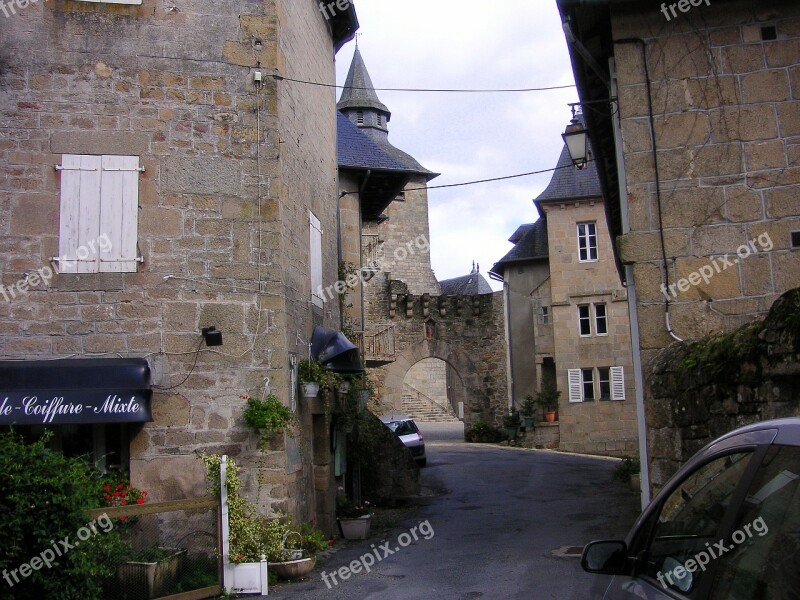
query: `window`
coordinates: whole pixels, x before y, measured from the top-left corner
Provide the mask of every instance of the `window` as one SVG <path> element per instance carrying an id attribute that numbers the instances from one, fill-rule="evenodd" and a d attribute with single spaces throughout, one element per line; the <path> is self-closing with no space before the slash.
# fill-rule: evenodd
<path id="1" fill-rule="evenodd" d="M 545 306 L 544 305 L 541 309 L 541 320 L 542 324 L 546 325 L 550 323 L 549 307 Z"/>
<path id="2" fill-rule="evenodd" d="M 790 240 L 792 249 L 793 248 L 800 248 L 800 231 L 792 231 L 790 235 Z"/>
<path id="3" fill-rule="evenodd" d="M 581 223 L 577 225 L 578 234 L 579 262 L 589 262 L 598 260 L 597 234 L 596 227 L 596 223 L 591 222 L 589 223 Z"/>
<path id="4" fill-rule="evenodd" d="M 587 337 L 592 335 L 591 327 L 590 305 L 578 305 L 579 319 L 579 332 L 581 337 Z"/>
<path id="5" fill-rule="evenodd" d="M 362 111 L 357 111 L 356 115 L 357 117 L 357 124 L 360 125 L 364 125 L 364 112 Z"/>
<path id="6" fill-rule="evenodd" d="M 581 374 L 582 396 L 584 401 L 590 401 L 594 400 L 594 384 L 593 369 L 581 369 Z"/>
<path id="7" fill-rule="evenodd" d="M 58 270 L 62 273 L 136 272 L 142 259 L 137 253 L 138 222 L 138 186 L 140 169 L 138 156 L 62 155 L 62 163 L 58 168 L 61 172 L 60 220 Z"/>
<path id="8" fill-rule="evenodd" d="M 725 554 L 720 558 L 721 564 L 712 596 L 712 600 L 720 600 L 734 597 L 785 600 L 795 597 L 800 585 L 800 571 L 797 567 L 800 560 L 800 464 L 800 447 L 775 446 L 768 451 L 744 502 L 733 528 L 731 545 L 747 550 Z"/>
<path id="9" fill-rule="evenodd" d="M 660 512 L 653 524 L 653 530 L 645 556 L 641 563 L 644 569 L 643 575 L 653 579 L 654 586 L 664 586 L 671 590 L 689 594 L 697 590 L 706 570 L 696 569 L 692 574 L 684 568 L 688 561 L 709 550 L 721 539 L 721 526 L 728 511 L 732 498 L 740 483 L 752 456 L 749 452 L 724 456 L 705 465 L 690 475 L 663 502 Z M 754 598 L 758 596 L 736 594 L 737 598 Z"/>
<path id="10" fill-rule="evenodd" d="M 595 329 L 596 335 L 601 336 L 608 334 L 607 323 L 606 308 L 606 304 L 594 304 L 595 312 Z"/>
<path id="11" fill-rule="evenodd" d="M 604 400 L 625 401 L 624 367 L 599 367 L 595 368 L 568 369 L 569 401 L 573 403 L 599 399 Z"/>
<path id="12" fill-rule="evenodd" d="M 322 232 L 320 220 L 313 213 L 309 212 L 310 230 L 310 255 L 309 262 L 311 286 L 311 299 L 313 304 L 318 307 L 322 308 L 324 303 L 323 297 L 322 280 Z"/>
<path id="13" fill-rule="evenodd" d="M 379 114 L 377 116 L 377 122 L 379 127 L 382 127 L 383 125 L 383 116 Z"/>
<path id="14" fill-rule="evenodd" d="M 599 398 L 602 400 L 606 400 L 611 399 L 611 392 L 610 369 L 607 367 L 601 367 L 597 369 Z"/>

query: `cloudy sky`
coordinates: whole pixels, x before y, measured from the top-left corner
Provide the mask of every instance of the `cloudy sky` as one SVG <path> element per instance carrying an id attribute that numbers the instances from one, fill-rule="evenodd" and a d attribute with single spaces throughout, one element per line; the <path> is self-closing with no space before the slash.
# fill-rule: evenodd
<path id="1" fill-rule="evenodd" d="M 360 25 L 359 47 L 376 88 L 526 88 L 569 85 L 574 82 L 555 0 L 505 0 L 495 3 L 473 0 L 405 0 L 400 4 L 383 0 L 355 0 Z M 443 174 L 430 185 L 450 184 L 554 168 L 563 144 L 561 135 L 572 116 L 566 103 L 577 101 L 575 88 L 561 90 L 520 93 L 465 94 L 396 92 L 378 91 L 380 99 L 392 112 L 389 140 L 431 170 Z M 468 274 L 474 259 L 484 275 L 512 246 L 507 240 L 520 224 L 535 221 L 537 212 L 531 201 L 548 185 L 551 173 L 512 180 L 429 191 L 432 265 L 439 280 Z M 343 85 L 355 46 L 352 41 L 337 54 L 337 80 Z M 495 290 L 502 287 L 490 280 Z"/>

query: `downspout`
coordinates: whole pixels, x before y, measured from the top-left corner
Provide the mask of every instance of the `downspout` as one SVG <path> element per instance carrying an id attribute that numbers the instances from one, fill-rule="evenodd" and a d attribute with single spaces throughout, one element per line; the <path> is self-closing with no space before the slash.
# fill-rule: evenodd
<path id="1" fill-rule="evenodd" d="M 641 357 L 641 340 L 638 319 L 637 295 L 634 281 L 633 266 L 625 265 L 625 272 L 631 339 L 631 346 L 635 392 L 640 469 L 640 496 L 641 508 L 644 509 L 650 502 L 649 458 L 647 440 L 647 430 L 645 413 L 643 368 Z M 618 178 L 622 231 L 625 235 L 630 232 L 629 208 L 626 179 L 626 169 L 624 159 L 619 111 L 615 111 L 612 117 L 614 130 L 616 158 L 618 169 Z M 610 61 L 612 96 L 618 97 L 618 93 L 614 59 Z"/>

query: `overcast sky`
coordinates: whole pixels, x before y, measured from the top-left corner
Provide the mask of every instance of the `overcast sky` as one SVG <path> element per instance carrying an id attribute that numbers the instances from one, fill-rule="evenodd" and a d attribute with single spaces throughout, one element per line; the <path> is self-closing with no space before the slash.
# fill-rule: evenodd
<path id="1" fill-rule="evenodd" d="M 404 0 L 401 4 L 384 0 L 355 0 L 360 25 L 359 48 L 376 88 L 526 88 L 574 84 L 574 80 L 555 0 L 505 0 L 493 3 L 474 0 Z M 520 93 L 466 94 L 397 92 L 378 91 L 380 99 L 392 112 L 388 138 L 397 147 L 411 154 L 426 168 L 443 174 L 429 184 L 435 186 L 554 168 L 563 144 L 561 136 L 572 115 L 566 103 L 578 101 L 575 87 L 563 90 Z M 483 275 L 513 246 L 507 240 L 520 224 L 534 221 L 537 215 L 532 200 L 548 185 L 551 173 L 506 181 L 429 191 L 432 262 L 438 280 L 469 274 L 473 260 L 479 263 Z M 343 85 L 356 43 L 350 42 L 337 54 L 337 80 Z M 495 289 L 503 287 L 489 280 Z"/>

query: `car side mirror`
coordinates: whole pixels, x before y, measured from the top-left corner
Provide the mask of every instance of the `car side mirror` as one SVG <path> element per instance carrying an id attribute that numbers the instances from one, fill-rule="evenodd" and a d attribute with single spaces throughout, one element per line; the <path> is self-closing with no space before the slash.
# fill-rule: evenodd
<path id="1" fill-rule="evenodd" d="M 596 541 L 586 545 L 583 551 L 581 561 L 581 566 L 585 572 L 599 574 L 620 575 L 625 573 L 628 565 L 628 549 L 626 543 L 622 541 Z"/>

